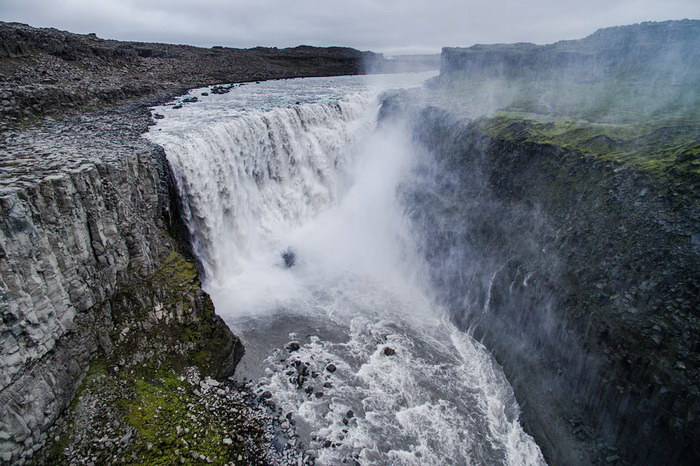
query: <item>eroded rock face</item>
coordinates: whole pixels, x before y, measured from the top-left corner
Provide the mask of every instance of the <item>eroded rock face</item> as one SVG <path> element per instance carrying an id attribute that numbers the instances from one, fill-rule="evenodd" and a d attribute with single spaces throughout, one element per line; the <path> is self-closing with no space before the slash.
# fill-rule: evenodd
<path id="1" fill-rule="evenodd" d="M 1 267 L 5 297 L 3 304 L 3 324 L 7 327 L 0 338 L 4 353 L 11 356 L 0 361 L 0 387 L 5 388 L 25 365 L 40 358 L 54 347 L 56 341 L 71 328 L 76 314 L 87 310 L 109 297 L 130 266 L 132 274 L 143 275 L 155 266 L 154 252 L 164 245 L 155 220 L 158 215 L 158 174 L 147 157 L 136 157 L 124 161 L 123 166 L 87 164 L 75 170 L 46 177 L 27 190 L 18 190 L 2 197 L 0 206 L 2 217 L 0 240 L 4 246 Z"/>
<path id="2" fill-rule="evenodd" d="M 139 350 L 132 357 L 148 359 L 159 351 L 179 355 L 178 361 L 192 365 L 193 352 L 199 352 L 198 364 L 214 375 L 229 374 L 242 354 L 241 344 L 215 314 L 209 297 L 201 289 L 196 269 L 177 252 L 188 248 L 169 233 L 177 230 L 172 181 L 163 150 L 138 137 L 147 126 L 147 113 L 129 112 L 118 115 L 103 115 L 51 124 L 10 135 L 1 143 L 4 150 L 0 190 L 0 347 L 0 458 L 4 461 L 21 461 L 45 444 L 47 431 L 68 404 L 95 354 L 111 354 L 125 344 L 138 349 L 138 336 L 148 335 L 161 346 Z M 187 327 L 201 339 L 182 343 L 178 332 L 166 329 Z M 207 348 L 207 340 L 216 341 L 216 348 Z"/>
<path id="3" fill-rule="evenodd" d="M 697 314 L 700 250 L 692 240 L 699 227 L 695 190 L 664 178 L 550 144 L 498 139 L 480 132 L 477 125 L 433 107 L 418 113 L 415 132 L 417 139 L 435 154 L 435 177 L 416 184 L 408 195 L 415 196 L 414 223 L 426 233 L 425 253 L 433 267 L 433 277 L 454 320 L 461 328 L 470 328 L 492 350 L 502 366 L 523 409 L 523 421 L 551 462 L 565 464 L 598 464 L 611 455 L 636 464 L 696 464 L 698 456 L 698 370 L 700 324 Z"/>

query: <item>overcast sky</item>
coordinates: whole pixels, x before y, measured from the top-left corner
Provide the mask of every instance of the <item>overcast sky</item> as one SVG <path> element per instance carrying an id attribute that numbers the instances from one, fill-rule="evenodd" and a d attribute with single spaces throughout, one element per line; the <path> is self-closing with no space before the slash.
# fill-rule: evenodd
<path id="1" fill-rule="evenodd" d="M 640 22 L 700 17 L 700 0 L 363 0 L 0 0 L 0 20 L 21 22 L 40 27 L 54 27 L 78 33 L 95 33 L 102 38 L 189 44 L 203 46 L 221 45 L 234 47 L 271 46 L 285 47 L 303 44 L 323 46 L 340 45 L 393 54 L 438 52 L 442 46 L 467 46 L 475 43 L 520 42 L 550 43 L 562 39 L 575 39 L 583 37 L 602 27 Z"/>

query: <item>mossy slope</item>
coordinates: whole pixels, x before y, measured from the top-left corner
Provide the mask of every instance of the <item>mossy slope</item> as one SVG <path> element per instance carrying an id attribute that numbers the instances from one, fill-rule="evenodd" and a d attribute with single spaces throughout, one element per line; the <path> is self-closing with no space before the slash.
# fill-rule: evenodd
<path id="1" fill-rule="evenodd" d="M 123 463 L 148 464 L 254 463 L 264 456 L 261 448 L 263 425 L 247 416 L 244 399 L 209 377 L 229 375 L 242 355 L 242 346 L 215 314 L 211 300 L 202 290 L 195 266 L 174 250 L 163 257 L 159 267 L 150 275 L 117 292 L 103 305 L 110 310 L 113 325 L 108 341 L 103 341 L 103 354 L 93 361 L 72 402 L 61 425 L 57 427 L 53 444 L 37 457 L 37 462 L 59 464 L 83 461 L 105 464 Z"/>

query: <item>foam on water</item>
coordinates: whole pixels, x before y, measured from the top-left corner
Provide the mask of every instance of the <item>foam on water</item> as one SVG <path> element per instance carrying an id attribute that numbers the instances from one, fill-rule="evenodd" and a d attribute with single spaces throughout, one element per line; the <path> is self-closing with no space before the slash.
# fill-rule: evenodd
<path id="1" fill-rule="evenodd" d="M 376 126 L 377 95 L 382 86 L 367 86 L 359 76 L 266 83 L 241 87 L 224 96 L 212 96 L 178 110 L 157 109 L 166 116 L 148 136 L 165 147 L 184 201 L 186 220 L 206 274 L 205 285 L 219 312 L 246 344 L 247 353 L 237 375 L 256 379 L 261 391 L 270 390 L 273 401 L 296 420 L 298 431 L 322 464 L 336 464 L 346 460 L 384 464 L 543 464 L 540 450 L 518 422 L 518 408 L 509 384 L 487 349 L 449 323 L 431 296 L 423 260 L 417 253 L 400 188 L 411 183 L 413 165 L 423 156 L 400 123 Z M 309 375 L 300 389 L 295 366 L 307 363 Z M 400 84 L 417 84 L 428 76 L 393 77 Z M 290 339 L 298 341 L 301 348 L 291 353 L 283 348 Z M 291 267 L 281 256 L 285 250 L 295 255 Z M 325 369 L 330 364 L 337 366 L 333 373 Z"/>

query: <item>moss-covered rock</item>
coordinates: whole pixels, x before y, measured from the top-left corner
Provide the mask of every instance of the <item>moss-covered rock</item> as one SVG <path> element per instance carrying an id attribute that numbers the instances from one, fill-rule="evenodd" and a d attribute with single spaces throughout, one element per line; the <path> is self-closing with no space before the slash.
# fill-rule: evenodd
<path id="1" fill-rule="evenodd" d="M 213 305 L 208 295 L 202 290 L 196 267 L 177 252 L 170 251 L 156 270 L 149 276 L 115 293 L 106 305 L 111 306 L 114 325 L 110 336 L 116 347 L 111 357 L 120 364 L 126 366 L 148 360 L 150 364 L 166 365 L 178 370 L 188 366 L 196 366 L 204 375 L 219 376 L 230 375 L 243 354 L 243 348 L 239 340 L 232 334 L 220 317 L 215 314 Z"/>
<path id="2" fill-rule="evenodd" d="M 474 123 L 474 127 L 493 138 L 523 143 L 528 142 L 558 146 L 578 153 L 650 173 L 675 186 L 681 184 L 696 188 L 700 187 L 700 135 L 698 125 L 690 121 L 663 121 L 641 124 L 637 123 L 623 124 L 598 124 L 579 121 L 548 118 L 542 116 L 501 112 L 495 116 L 481 119 Z"/>
<path id="3" fill-rule="evenodd" d="M 37 463 L 70 464 L 88 461 L 98 464 L 158 464 L 162 465 L 183 464 L 263 464 L 269 449 L 265 420 L 246 400 L 244 394 L 235 389 L 208 378 L 202 378 L 194 367 L 177 374 L 174 370 L 161 367 L 155 371 L 143 369 L 125 370 L 109 365 L 105 359 L 100 358 L 94 362 L 69 410 L 66 426 L 60 434 L 56 436 L 50 449 L 37 459 Z"/>
<path id="4" fill-rule="evenodd" d="M 211 380 L 200 388 L 200 377 L 223 377 L 231 374 L 243 352 L 242 345 L 215 313 L 210 299 L 201 287 L 196 267 L 177 252 L 169 251 L 151 274 L 117 291 L 102 305 L 102 311 L 111 317 L 111 329 L 101 343 L 101 355 L 93 361 L 53 439 L 53 444 L 36 458 L 39 462 L 45 459 L 58 463 L 86 460 L 100 463 L 133 462 L 140 464 L 171 464 L 183 461 L 190 463 L 206 461 L 222 464 L 243 458 L 249 461 L 261 456 L 262 424 L 246 417 L 247 410 L 241 396 L 221 386 L 218 394 L 210 390 L 220 384 Z"/>

